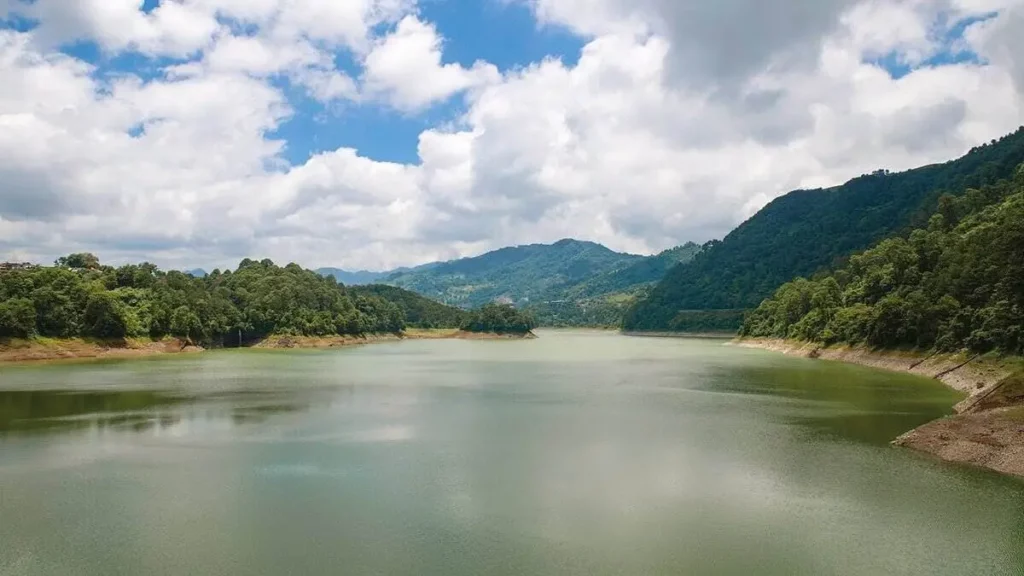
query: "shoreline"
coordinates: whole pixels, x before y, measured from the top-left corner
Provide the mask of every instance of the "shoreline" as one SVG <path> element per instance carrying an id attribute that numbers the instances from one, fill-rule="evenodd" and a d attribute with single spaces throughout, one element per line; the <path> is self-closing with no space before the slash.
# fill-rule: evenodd
<path id="1" fill-rule="evenodd" d="M 0 341 L 0 364 L 103 359 L 137 358 L 161 355 L 198 353 L 206 350 L 202 347 L 197 346 L 177 338 L 167 338 L 160 340 L 138 339 L 126 339 L 122 341 L 107 341 L 78 338 L 64 339 L 46 339 Z"/>
<path id="2" fill-rule="evenodd" d="M 846 346 L 824 347 L 820 344 L 773 339 L 735 339 L 729 345 L 767 350 L 793 356 L 843 362 L 930 378 L 967 395 L 966 399 L 953 406 L 956 414 L 933 421 L 905 433 L 893 440 L 891 444 L 930 454 L 945 461 L 985 468 L 1001 473 L 1024 478 L 1024 373 L 1019 359 L 967 354 L 924 354 L 907 351 L 872 350 Z"/>
<path id="3" fill-rule="evenodd" d="M 735 332 L 682 332 L 660 331 L 620 331 L 620 334 L 625 336 L 647 338 L 669 338 L 692 339 L 735 339 Z"/>
<path id="4" fill-rule="evenodd" d="M 77 338 L 67 339 L 42 338 L 30 340 L 14 339 L 0 343 L 0 364 L 24 364 L 65 361 L 138 358 L 153 356 L 204 352 L 208 349 L 177 338 L 166 338 L 162 340 L 136 339 L 126 339 L 122 341 L 106 341 Z M 473 333 L 455 329 L 410 329 L 401 334 L 370 334 L 359 336 L 308 337 L 304 336 L 270 336 L 241 348 L 265 349 L 324 349 L 409 340 L 521 340 L 537 338 L 532 332 L 524 334 Z"/>

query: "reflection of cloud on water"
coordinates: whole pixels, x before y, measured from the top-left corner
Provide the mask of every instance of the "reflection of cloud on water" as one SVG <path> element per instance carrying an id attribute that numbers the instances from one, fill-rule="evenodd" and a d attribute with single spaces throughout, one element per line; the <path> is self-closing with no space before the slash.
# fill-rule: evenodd
<path id="1" fill-rule="evenodd" d="M 285 477 L 289 478 L 322 476 L 333 477 L 340 477 L 348 474 L 342 470 L 324 470 L 319 466 L 311 464 L 276 464 L 258 468 L 257 473 L 262 476 L 275 477 Z"/>

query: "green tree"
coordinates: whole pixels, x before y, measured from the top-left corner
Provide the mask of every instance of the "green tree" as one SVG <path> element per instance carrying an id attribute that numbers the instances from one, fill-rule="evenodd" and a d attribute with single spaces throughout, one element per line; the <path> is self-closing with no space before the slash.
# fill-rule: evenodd
<path id="1" fill-rule="evenodd" d="M 36 311 L 31 300 L 23 298 L 16 298 L 0 302 L 0 337 L 7 337 L 28 338 L 34 335 L 36 331 L 35 325 Z"/>
<path id="2" fill-rule="evenodd" d="M 67 256 L 58 258 L 56 262 L 57 266 L 75 269 L 84 269 L 95 270 L 100 268 L 100 261 L 96 256 L 90 253 L 75 253 Z"/>
<path id="3" fill-rule="evenodd" d="M 124 338 L 127 334 L 127 327 L 125 317 L 124 307 L 116 297 L 108 292 L 97 292 L 90 295 L 85 308 L 84 319 L 86 330 L 86 335 L 107 339 Z"/>

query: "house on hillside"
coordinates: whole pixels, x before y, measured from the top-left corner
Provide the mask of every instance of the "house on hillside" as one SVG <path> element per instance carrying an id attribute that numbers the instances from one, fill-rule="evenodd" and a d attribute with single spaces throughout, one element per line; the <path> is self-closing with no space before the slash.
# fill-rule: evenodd
<path id="1" fill-rule="evenodd" d="M 11 262 L 2 262 L 0 265 L 0 272 L 3 272 L 19 270 L 29 270 L 37 268 L 37 265 L 30 263 L 25 262 L 21 263 Z"/>

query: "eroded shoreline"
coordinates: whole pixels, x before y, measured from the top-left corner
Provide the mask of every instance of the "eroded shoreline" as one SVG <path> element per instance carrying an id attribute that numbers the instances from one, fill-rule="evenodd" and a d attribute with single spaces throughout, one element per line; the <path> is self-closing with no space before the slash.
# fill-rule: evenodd
<path id="1" fill-rule="evenodd" d="M 207 349 L 176 338 L 167 338 L 162 340 L 128 339 L 121 341 L 104 341 L 81 339 L 45 339 L 12 341 L 0 344 L 0 363 L 30 363 L 51 361 L 132 358 L 174 354 L 203 352 Z M 409 340 L 438 340 L 442 339 L 473 340 L 519 340 L 537 338 L 533 333 L 516 334 L 478 333 L 444 329 L 430 330 L 411 329 L 401 334 L 370 334 L 362 336 L 309 337 L 301 336 L 271 336 L 244 347 L 260 349 L 323 349 Z"/>
<path id="2" fill-rule="evenodd" d="M 945 461 L 973 465 L 1024 478 L 1024 376 L 1020 371 L 1020 360 L 960 354 L 939 354 L 925 355 L 899 351 L 881 351 L 850 347 L 823 347 L 819 344 L 771 339 L 738 339 L 730 343 L 739 346 L 769 350 L 795 356 L 845 362 L 936 379 L 968 396 L 955 406 L 957 414 L 928 423 L 908 432 L 893 440 L 893 444 L 931 454 Z"/>

